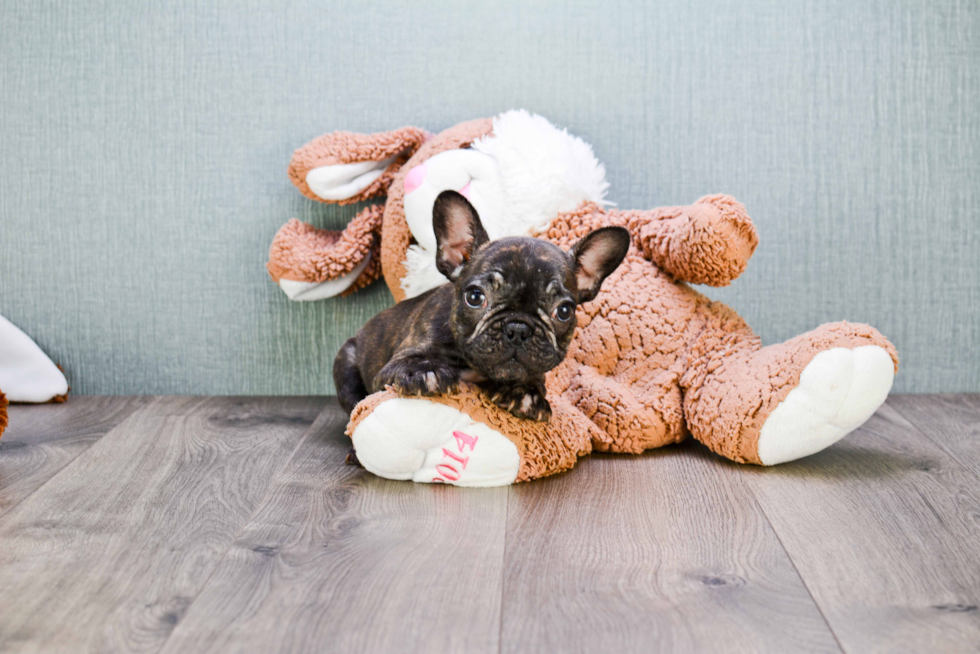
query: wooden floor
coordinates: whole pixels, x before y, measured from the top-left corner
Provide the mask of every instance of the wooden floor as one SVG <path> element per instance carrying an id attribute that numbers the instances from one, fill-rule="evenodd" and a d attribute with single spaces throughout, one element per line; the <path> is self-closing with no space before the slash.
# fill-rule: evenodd
<path id="1" fill-rule="evenodd" d="M 508 488 L 477 490 L 386 481 L 342 463 L 349 444 L 343 434 L 345 420 L 333 398 L 73 398 L 65 405 L 11 406 L 11 426 L 0 442 L 0 651 L 291 652 L 553 652 L 979 651 L 980 643 L 980 395 L 894 396 L 861 430 L 818 456 L 770 469 L 730 464 L 693 442 L 640 456 L 592 456 L 564 475 Z"/>

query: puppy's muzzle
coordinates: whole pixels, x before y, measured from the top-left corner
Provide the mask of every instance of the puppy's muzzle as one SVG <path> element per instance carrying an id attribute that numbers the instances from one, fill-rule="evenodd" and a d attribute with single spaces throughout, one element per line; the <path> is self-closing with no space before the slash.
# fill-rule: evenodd
<path id="1" fill-rule="evenodd" d="M 503 333 L 508 342 L 514 345 L 521 345 L 525 343 L 531 335 L 532 329 L 529 324 L 521 320 L 510 320 L 503 325 Z"/>

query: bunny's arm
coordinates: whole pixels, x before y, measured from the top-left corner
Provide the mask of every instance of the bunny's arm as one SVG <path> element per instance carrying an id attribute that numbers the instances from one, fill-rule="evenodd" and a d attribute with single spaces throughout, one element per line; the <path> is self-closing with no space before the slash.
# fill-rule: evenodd
<path id="1" fill-rule="evenodd" d="M 665 207 L 644 211 L 622 211 L 612 220 L 629 228 L 635 243 L 645 257 L 677 280 L 719 287 L 728 285 L 743 272 L 758 243 L 756 230 L 743 205 L 730 196 L 724 195 L 705 196 L 690 206 Z"/>

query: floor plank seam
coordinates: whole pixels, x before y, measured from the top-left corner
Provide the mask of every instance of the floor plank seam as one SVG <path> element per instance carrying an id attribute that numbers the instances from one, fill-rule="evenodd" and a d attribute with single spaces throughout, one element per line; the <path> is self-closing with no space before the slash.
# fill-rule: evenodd
<path id="1" fill-rule="evenodd" d="M 264 505 L 275 486 L 274 482 L 288 466 L 307 439 L 311 437 L 314 428 L 322 416 L 332 408 L 329 402 L 315 417 L 309 427 L 298 440 L 296 445 L 279 470 L 272 475 L 270 483 L 265 495 L 257 503 L 237 533 L 228 541 L 228 545 L 216 562 L 214 566 L 189 603 L 183 613 L 181 619 L 189 614 L 197 601 L 207 587 L 215 573 L 219 570 L 227 555 Z M 165 650 L 168 643 L 178 628 L 179 622 L 163 640 L 160 646 L 156 651 L 161 652 Z"/>
<path id="2" fill-rule="evenodd" d="M 505 588 L 507 577 L 507 555 L 508 545 L 510 541 L 509 536 L 509 514 L 510 504 L 513 486 L 507 486 L 506 508 L 504 519 L 503 537 L 504 543 L 502 554 L 501 577 L 501 593 L 499 610 L 498 631 L 498 643 L 497 652 L 501 654 L 503 650 L 503 629 L 504 603 L 506 595 Z"/>
<path id="3" fill-rule="evenodd" d="M 783 540 L 773 522 L 755 493 L 750 484 L 746 484 L 756 506 L 765 518 L 778 542 L 801 582 L 811 600 L 834 639 L 839 649 L 843 654 L 847 654 L 847 650 L 843 646 L 820 604 L 816 599 L 807 582 L 789 551 L 784 544 Z"/>
<path id="4" fill-rule="evenodd" d="M 94 439 L 86 448 L 82 450 L 33 490 L 0 513 L 0 525 L 2 525 L 4 518 L 13 514 L 19 506 L 35 495 L 77 462 L 81 457 L 87 453 L 104 438 L 122 426 L 135 416 L 139 412 L 145 410 L 152 402 L 152 400 L 144 405 L 139 407 L 135 407 L 126 417 L 112 428 Z"/>
<path id="5" fill-rule="evenodd" d="M 53 479 L 57 477 L 77 460 L 81 456 L 87 452 L 89 448 L 86 448 L 56 471 L 51 476 L 32 491 L 5 509 L 0 515 L 0 525 L 2 525 L 4 517 L 11 515 L 26 501 L 34 496 L 41 490 L 47 486 Z M 102 438 L 101 436 L 91 444 L 94 445 Z"/>
<path id="6" fill-rule="evenodd" d="M 927 441 L 939 449 L 943 454 L 947 455 L 953 464 L 962 472 L 973 478 L 980 480 L 980 476 L 976 473 L 968 466 L 960 461 L 958 453 L 949 449 L 942 441 L 931 436 L 927 430 L 911 417 L 900 409 L 897 405 L 890 402 L 886 402 L 890 408 L 900 415 L 909 425 L 914 430 Z"/>

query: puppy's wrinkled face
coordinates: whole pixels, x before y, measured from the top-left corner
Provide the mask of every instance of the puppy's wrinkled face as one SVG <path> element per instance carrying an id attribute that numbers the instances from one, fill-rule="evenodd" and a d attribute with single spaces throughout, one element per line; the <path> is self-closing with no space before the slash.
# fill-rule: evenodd
<path id="1" fill-rule="evenodd" d="M 437 240 L 437 268 L 455 284 L 450 326 L 455 340 L 466 361 L 478 372 L 494 381 L 522 382 L 540 378 L 564 359 L 576 325 L 575 310 L 578 304 L 594 299 L 602 282 L 623 260 L 629 244 L 629 234 L 624 228 L 613 227 L 596 230 L 577 243 L 568 254 L 547 241 L 526 237 L 512 237 L 490 242 L 475 210 L 463 196 L 449 190 L 439 195 L 434 208 L 433 224 Z"/>
<path id="2" fill-rule="evenodd" d="M 491 379 L 502 381 L 520 381 L 541 375 L 558 365 L 564 357 L 575 328 L 576 289 L 573 279 L 573 268 L 567 255 L 552 244 L 534 238 L 507 238 L 486 245 L 477 252 L 455 283 L 456 291 L 450 324 L 455 338 L 467 360 L 480 372 Z"/>

